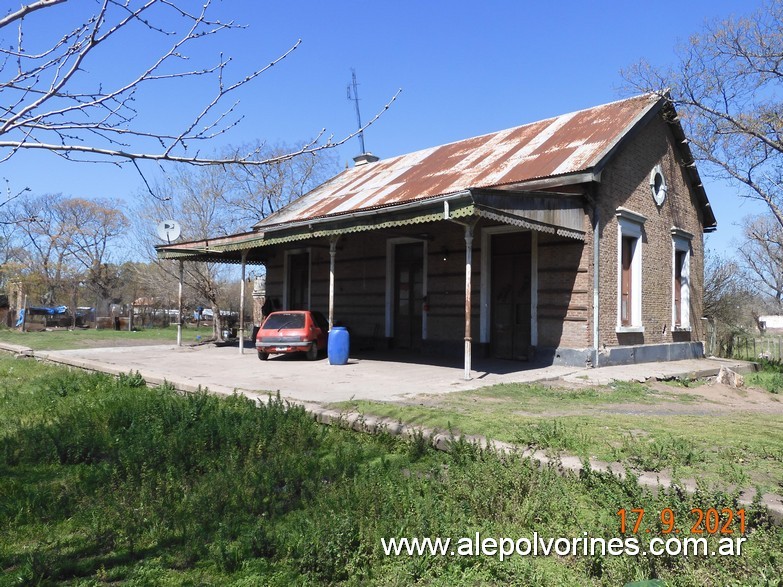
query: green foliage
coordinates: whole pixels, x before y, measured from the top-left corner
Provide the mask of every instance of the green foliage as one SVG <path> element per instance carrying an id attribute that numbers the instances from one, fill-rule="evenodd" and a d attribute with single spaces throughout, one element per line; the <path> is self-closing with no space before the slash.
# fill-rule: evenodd
<path id="1" fill-rule="evenodd" d="M 703 395 L 661 385 L 615 382 L 605 386 L 569 389 L 540 385 L 508 384 L 438 396 L 437 401 L 424 397 L 425 401 L 398 403 L 361 400 L 336 404 L 341 410 L 351 410 L 439 430 L 452 429 L 459 434 L 477 435 L 545 450 L 554 456 L 564 452 L 605 461 L 620 461 L 623 465 L 638 468 L 648 462 L 657 468 L 677 468 L 677 475 L 716 483 L 744 481 L 746 488 L 758 486 L 765 492 L 780 493 L 783 482 L 783 468 L 775 455 L 783 454 L 783 421 L 774 413 L 740 408 L 716 412 Z M 741 470 L 727 471 L 727 467 L 741 462 Z M 739 450 L 737 454 L 727 455 L 726 449 Z M 670 446 L 675 451 L 671 456 L 666 453 Z M 686 381 L 690 388 L 697 384 Z"/>
<path id="2" fill-rule="evenodd" d="M 758 362 L 760 371 L 746 375 L 746 384 L 760 387 L 774 394 L 780 394 L 783 390 L 783 362 L 775 360 L 765 360 L 763 359 Z"/>
<path id="3" fill-rule="evenodd" d="M 560 451 L 566 451 L 579 455 L 586 454 L 589 441 L 581 426 L 577 425 L 571 426 L 558 419 L 544 420 L 527 424 L 522 427 L 524 431 L 519 433 L 517 443 L 545 449 L 549 448 Z"/>
<path id="4" fill-rule="evenodd" d="M 692 441 L 671 435 L 663 435 L 657 438 L 647 439 L 636 439 L 628 436 L 625 440 L 622 451 L 632 466 L 647 471 L 659 472 L 666 468 L 673 469 L 677 467 L 690 466 L 703 459 L 703 452 L 698 449 Z"/>
<path id="5" fill-rule="evenodd" d="M 735 496 L 702 490 L 694 496 L 674 490 L 648 491 L 631 476 L 623 480 L 585 468 L 579 475 L 565 474 L 513 454 L 500 454 L 455 438 L 448 454 L 433 452 L 424 433 L 403 440 L 384 433 L 373 436 L 318 425 L 305 411 L 275 398 L 261 404 L 240 396 L 221 398 L 203 392 L 184 396 L 167 387 L 148 389 L 136 374 L 115 378 L 0 360 L 0 584 L 113 584 L 356 585 L 617 585 L 655 578 L 680 586 L 749 584 L 758 577 L 780 577 L 783 563 L 779 547 L 783 534 L 756 505 L 748 509 L 748 547 L 742 557 L 513 557 L 502 562 L 493 556 L 384 556 L 380 538 L 409 537 L 531 537 L 534 531 L 545 537 L 619 536 L 618 509 L 640 507 L 649 512 L 654 529 L 656 513 L 667 506 L 686 518 L 693 507 L 739 507 Z M 534 431 L 541 442 L 563 440 L 581 433 L 551 422 Z M 668 449 L 684 452 L 672 442 Z"/>

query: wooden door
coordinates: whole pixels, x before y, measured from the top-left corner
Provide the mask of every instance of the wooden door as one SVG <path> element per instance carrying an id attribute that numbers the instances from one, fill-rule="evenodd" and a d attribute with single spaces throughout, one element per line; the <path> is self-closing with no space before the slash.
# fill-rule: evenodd
<path id="1" fill-rule="evenodd" d="M 289 265 L 288 274 L 288 310 L 309 310 L 310 286 L 310 256 L 308 252 L 304 252 L 291 255 L 288 258 Z"/>
<path id="2" fill-rule="evenodd" d="M 498 358 L 524 360 L 528 358 L 531 341 L 531 236 L 529 232 L 521 232 L 493 236 L 491 247 L 491 345 L 493 356 Z"/>
<path id="3" fill-rule="evenodd" d="M 395 246 L 394 293 L 394 347 L 415 350 L 422 348 L 422 338 L 423 280 L 423 243 L 412 243 Z"/>

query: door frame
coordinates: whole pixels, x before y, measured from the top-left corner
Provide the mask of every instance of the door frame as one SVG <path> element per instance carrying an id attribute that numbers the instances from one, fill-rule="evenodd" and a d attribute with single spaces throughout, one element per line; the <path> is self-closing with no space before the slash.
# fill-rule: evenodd
<path id="1" fill-rule="evenodd" d="M 422 295 L 426 297 L 428 293 L 428 242 L 426 238 L 404 237 L 387 238 L 386 245 L 386 276 L 385 299 L 385 338 L 394 338 L 394 305 L 395 293 L 394 289 L 395 283 L 395 253 L 397 245 L 422 243 L 423 264 L 422 271 Z M 428 312 L 422 311 L 422 341 L 427 340 L 428 325 L 427 327 Z"/>
<path id="2" fill-rule="evenodd" d="M 308 253 L 308 285 L 307 308 L 311 309 L 312 283 L 312 247 L 306 247 L 304 248 L 292 249 L 284 251 L 283 275 L 283 305 L 282 310 L 290 310 L 289 287 L 290 257 L 300 254 Z"/>
<path id="3" fill-rule="evenodd" d="M 510 225 L 502 225 L 482 228 L 481 243 L 480 328 L 480 342 L 484 344 L 490 343 L 491 321 L 491 262 L 492 256 L 491 251 L 492 235 L 520 232 L 531 232 L 531 258 L 530 263 L 531 269 L 530 282 L 531 286 L 530 297 L 531 308 L 530 341 L 531 346 L 538 346 L 538 322 L 537 318 L 538 298 L 538 231 L 531 230 Z"/>

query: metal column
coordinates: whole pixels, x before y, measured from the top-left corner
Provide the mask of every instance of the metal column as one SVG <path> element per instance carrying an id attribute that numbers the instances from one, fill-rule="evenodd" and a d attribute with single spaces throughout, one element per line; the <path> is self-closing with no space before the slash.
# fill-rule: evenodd
<path id="1" fill-rule="evenodd" d="M 177 337 L 177 346 L 181 346 L 182 342 L 183 309 L 183 292 L 184 270 L 184 263 L 181 259 L 179 262 L 179 272 L 178 295 L 178 314 Z"/>
<path id="2" fill-rule="evenodd" d="M 245 304 L 245 292 L 246 268 L 247 250 L 243 250 L 241 254 L 241 272 L 240 295 L 239 326 L 239 351 L 240 355 L 244 354 L 245 328 L 244 329 L 245 322 L 244 318 Z"/>
<path id="3" fill-rule="evenodd" d="M 329 330 L 331 330 L 334 324 L 334 301 L 335 279 L 335 269 L 336 247 L 339 236 L 333 236 L 330 240 L 330 247 L 329 252 L 330 258 L 329 281 L 328 319 Z"/>
<path id="4" fill-rule="evenodd" d="M 471 326 L 472 284 L 472 256 L 473 224 L 465 224 L 465 242 L 466 246 L 465 269 L 465 328 L 464 375 L 464 380 L 471 380 L 471 374 L 472 358 L 471 354 L 472 346 Z"/>

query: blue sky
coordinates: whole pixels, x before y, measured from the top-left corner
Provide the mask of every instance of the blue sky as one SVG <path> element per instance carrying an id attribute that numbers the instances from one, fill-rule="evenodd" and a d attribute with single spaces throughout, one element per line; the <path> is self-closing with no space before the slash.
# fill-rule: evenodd
<path id="1" fill-rule="evenodd" d="M 363 120 L 369 120 L 400 87 L 404 90 L 394 105 L 364 136 L 368 150 L 384 158 L 612 101 L 627 95 L 620 70 L 643 58 L 660 67 L 674 61 L 674 47 L 702 29 L 704 22 L 751 12 L 759 3 L 727 0 L 660 1 L 653 3 L 609 1 L 584 2 L 460 1 L 331 2 L 325 1 L 280 2 L 225 0 L 215 2 L 213 14 L 248 26 L 206 42 L 191 56 L 195 62 L 213 62 L 220 51 L 234 58 L 228 74 L 239 77 L 272 60 L 302 38 L 301 48 L 239 93 L 242 124 L 214 143 L 214 149 L 259 139 L 272 143 L 305 141 L 324 128 L 337 139 L 355 130 L 355 112 L 345 93 L 353 67 L 357 72 Z M 69 163 L 47 153 L 20 154 L 0 166 L 0 177 L 8 179 L 14 191 L 29 186 L 34 194 L 51 193 L 131 201 L 143 184 L 133 167 Z M 139 101 L 140 120 L 149 127 L 167 124 L 201 107 L 208 98 L 198 85 L 167 83 Z M 730 252 L 738 231 L 732 223 L 761 209 L 737 198 L 731 188 L 708 179 L 705 184 L 719 222 L 719 231 L 707 241 L 709 247 Z M 156 47 L 128 40 L 108 48 L 101 61 L 90 65 L 111 80 L 154 57 Z M 78 11 L 67 2 L 37 19 L 29 18 L 28 35 L 61 34 L 62 23 L 79 18 Z M 357 138 L 336 150 L 341 166 L 360 150 Z M 144 168 L 153 177 L 155 167 Z"/>

